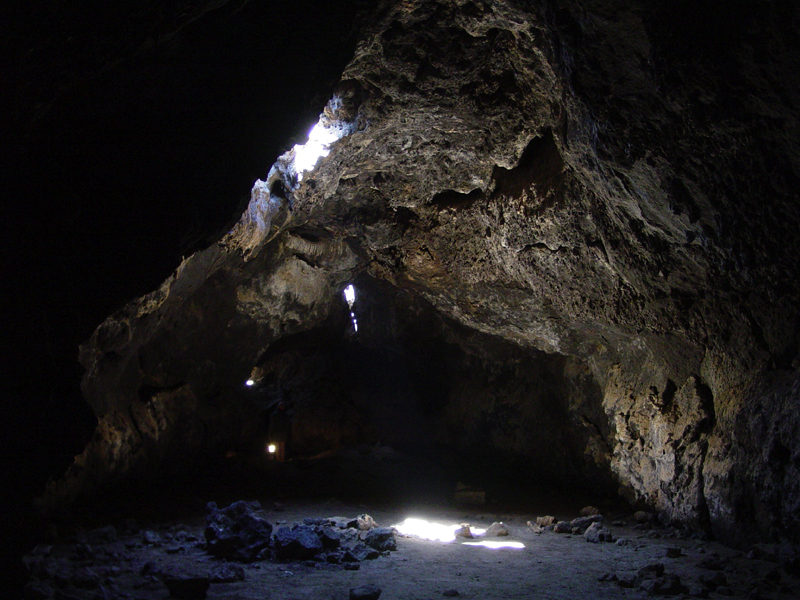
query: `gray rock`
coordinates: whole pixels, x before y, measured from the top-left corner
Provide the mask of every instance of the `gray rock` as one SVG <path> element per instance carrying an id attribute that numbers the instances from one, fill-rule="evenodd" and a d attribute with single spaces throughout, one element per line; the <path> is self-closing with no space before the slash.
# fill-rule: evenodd
<path id="1" fill-rule="evenodd" d="M 349 595 L 349 600 L 378 600 L 382 592 L 380 588 L 373 584 L 367 584 L 350 590 Z"/>
<path id="2" fill-rule="evenodd" d="M 483 537 L 503 537 L 509 535 L 509 529 L 504 523 L 500 522 L 494 522 L 487 530 L 483 535 Z"/>
<path id="3" fill-rule="evenodd" d="M 571 523 L 562 521 L 563 522 L 556 523 L 553 529 L 554 533 L 572 533 L 572 527 Z"/>
<path id="4" fill-rule="evenodd" d="M 282 560 L 309 560 L 324 550 L 323 543 L 311 527 L 306 525 L 299 525 L 292 528 L 285 526 L 278 527 L 275 531 L 274 538 L 276 557 Z"/>
<path id="5" fill-rule="evenodd" d="M 579 514 L 583 517 L 599 515 L 601 514 L 599 509 L 593 506 L 587 506 L 582 508 Z"/>
<path id="6" fill-rule="evenodd" d="M 331 526 L 324 526 L 317 530 L 317 534 L 323 546 L 327 550 L 333 550 L 338 548 L 341 544 L 343 536 L 339 530 Z"/>
<path id="7" fill-rule="evenodd" d="M 603 528 L 599 522 L 594 522 L 586 530 L 583 535 L 586 540 L 593 543 L 610 542 L 614 542 L 614 537 L 608 529 Z"/>
<path id="8" fill-rule="evenodd" d="M 536 525 L 543 527 L 549 527 L 554 525 L 557 523 L 557 519 L 553 516 L 546 515 L 548 516 L 540 516 L 536 518 Z"/>
<path id="9" fill-rule="evenodd" d="M 365 544 L 381 552 L 397 550 L 397 544 L 394 535 L 394 530 L 386 527 L 380 527 L 369 530 L 367 533 L 364 540 Z"/>
<path id="10" fill-rule="evenodd" d="M 593 515 L 584 517 L 580 517 L 572 520 L 570 524 L 572 528 L 578 528 L 582 530 L 582 531 L 588 528 L 591 524 L 596 523 L 602 522 L 603 518 L 602 515 L 596 514 L 598 515 Z"/>

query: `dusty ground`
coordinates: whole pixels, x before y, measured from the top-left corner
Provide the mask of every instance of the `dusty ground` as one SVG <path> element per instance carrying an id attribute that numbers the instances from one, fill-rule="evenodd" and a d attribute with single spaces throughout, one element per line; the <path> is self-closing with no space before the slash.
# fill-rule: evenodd
<path id="1" fill-rule="evenodd" d="M 503 521 L 510 530 L 510 537 L 497 539 L 523 542 L 525 549 L 491 549 L 398 536 L 398 550 L 374 560 L 362 561 L 358 570 L 350 571 L 337 566 L 308 563 L 259 562 L 243 565 L 246 577 L 242 582 L 211 584 L 207 598 L 275 600 L 323 599 L 346 600 L 352 588 L 373 583 L 382 589 L 381 599 L 421 600 L 446 597 L 511 599 L 518 598 L 565 599 L 643 598 L 649 595 L 641 589 L 623 588 L 615 581 L 598 581 L 604 574 L 634 575 L 642 568 L 655 563 L 663 564 L 666 572 L 678 575 L 685 588 L 683 595 L 747 598 L 800 598 L 800 585 L 775 562 L 756 559 L 716 543 L 692 539 L 677 539 L 670 529 L 635 530 L 629 515 L 625 526 L 609 525 L 621 515 L 605 517 L 605 525 L 626 544 L 588 542 L 580 535 L 556 534 L 549 530 L 537 535 L 525 524 L 544 512 L 508 512 L 489 514 L 488 507 L 360 505 L 331 500 L 289 502 L 278 512 L 265 502 L 265 511 L 273 523 L 301 521 L 307 517 L 354 516 L 367 512 L 381 525 L 393 525 L 409 517 L 420 517 L 440 523 L 468 523 L 486 528 L 494 521 Z M 179 521 L 118 524 L 118 540 L 101 543 L 92 532 L 39 549 L 45 564 L 62 564 L 62 570 L 89 568 L 99 576 L 101 585 L 80 589 L 68 584 L 56 598 L 100 598 L 169 599 L 169 592 L 158 578 L 141 575 L 145 563 L 152 562 L 159 568 L 177 567 L 204 574 L 221 562 L 207 555 L 193 538 L 203 540 L 204 512 L 199 511 Z M 701 581 L 720 572 L 727 583 L 712 591 Z M 146 531 L 154 532 L 165 541 L 159 548 L 143 543 Z M 666 558 L 667 548 L 681 548 L 681 558 Z M 186 553 L 169 554 L 181 539 Z M 700 566 L 711 559 L 721 571 Z M 579 515 L 553 513 L 557 518 L 571 519 Z"/>

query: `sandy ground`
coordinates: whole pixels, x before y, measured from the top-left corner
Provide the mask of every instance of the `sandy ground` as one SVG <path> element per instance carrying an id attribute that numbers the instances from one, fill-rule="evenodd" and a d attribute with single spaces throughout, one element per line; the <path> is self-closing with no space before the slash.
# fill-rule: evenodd
<path id="1" fill-rule="evenodd" d="M 420 600 L 447 597 L 474 599 L 565 599 L 646 598 L 649 594 L 641 589 L 623 588 L 615 581 L 598 581 L 605 574 L 636 574 L 639 569 L 655 563 L 663 564 L 666 572 L 678 575 L 687 592 L 714 598 L 800 598 L 800 584 L 774 562 L 758 560 L 714 542 L 671 538 L 670 530 L 635 531 L 629 515 L 625 526 L 612 526 L 608 516 L 604 525 L 627 543 L 589 543 L 580 535 L 533 532 L 525 523 L 544 513 L 509 512 L 489 514 L 487 507 L 430 506 L 408 507 L 347 504 L 332 499 L 324 502 L 290 501 L 278 513 L 265 504 L 270 522 L 300 522 L 307 517 L 353 516 L 368 512 L 380 526 L 395 525 L 412 516 L 444 524 L 468 523 L 477 527 L 487 527 L 497 520 L 506 523 L 511 535 L 496 540 L 522 542 L 524 549 L 474 547 L 461 542 L 444 543 L 409 537 L 397 537 L 398 550 L 374 560 L 362 561 L 358 570 L 351 571 L 332 566 L 309 563 L 258 562 L 244 565 L 245 578 L 242 582 L 211 584 L 207 598 L 282 600 L 318 599 L 347 600 L 351 589 L 366 584 L 376 584 L 382 591 L 381 600 Z M 141 575 L 142 567 L 151 561 L 159 568 L 177 567 L 203 573 L 221 562 L 209 556 L 197 545 L 188 545 L 185 554 L 167 554 L 168 542 L 158 549 L 142 543 L 144 531 L 153 531 L 167 539 L 180 529 L 203 540 L 203 511 L 179 521 L 143 523 L 126 532 L 123 528 L 117 541 L 93 545 L 94 556 L 82 564 L 102 574 L 107 597 L 142 599 L 170 599 L 169 592 L 161 581 Z M 703 590 L 702 579 L 718 572 L 699 566 L 701 562 L 717 557 L 727 584 L 715 591 Z M 75 540 L 54 544 L 48 561 L 75 548 Z M 64 598 L 100 598 L 96 590 L 71 590 Z M 666 558 L 667 548 L 680 548 L 682 557 Z M 579 514 L 556 514 L 559 518 L 572 519 Z"/>

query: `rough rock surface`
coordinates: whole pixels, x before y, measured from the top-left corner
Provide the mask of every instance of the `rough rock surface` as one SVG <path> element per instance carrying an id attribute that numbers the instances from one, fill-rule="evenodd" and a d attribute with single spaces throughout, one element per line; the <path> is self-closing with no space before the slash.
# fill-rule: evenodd
<path id="1" fill-rule="evenodd" d="M 798 311 L 798 105 L 797 7 L 766 1 L 733 16 L 709 2 L 690 10 L 690 3 L 555 0 L 533 6 L 508 0 L 407 0 L 382 6 L 319 123 L 341 137 L 312 171 L 300 171 L 295 149 L 280 158 L 265 181 L 255 183 L 249 208 L 228 236 L 186 260 L 160 288 L 109 317 L 82 349 L 85 395 L 100 420 L 95 438 L 44 500 L 45 508 L 89 494 L 97 486 L 153 469 L 184 465 L 246 433 L 252 409 L 242 395 L 242 384 L 265 358 L 293 334 L 342 322 L 341 288 L 358 278 L 368 291 L 386 284 L 441 325 L 449 343 L 483 365 L 501 363 L 505 351 L 513 357 L 520 378 L 556 373 L 560 408 L 571 463 L 582 462 L 614 477 L 629 500 L 654 508 L 665 519 L 709 529 L 722 538 L 800 541 L 800 472 L 792 449 L 800 446 Z M 473 427 L 496 448 L 546 464 L 559 444 L 539 434 L 555 431 L 530 417 L 552 406 L 534 393 L 527 395 L 486 371 L 485 384 L 511 399 Z M 433 407 L 451 423 L 458 405 Z M 362 314 L 359 331 L 382 325 Z M 450 438 L 452 448 L 469 432 L 469 423 Z"/>

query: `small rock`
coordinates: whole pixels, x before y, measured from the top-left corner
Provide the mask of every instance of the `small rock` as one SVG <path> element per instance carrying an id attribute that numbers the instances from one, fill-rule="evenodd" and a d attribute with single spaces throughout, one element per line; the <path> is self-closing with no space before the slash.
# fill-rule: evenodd
<path id="1" fill-rule="evenodd" d="M 442 594 L 442 596 L 447 597 L 456 597 L 460 596 L 460 593 L 455 589 L 447 589 L 449 590 L 445 590 Z"/>
<path id="2" fill-rule="evenodd" d="M 357 530 L 366 531 L 378 527 L 377 523 L 376 523 L 372 517 L 367 514 L 362 514 L 357 517 Z"/>
<path id="3" fill-rule="evenodd" d="M 623 520 L 616 520 L 612 522 L 611 525 L 619 527 L 623 527 L 627 526 L 627 522 Z"/>
<path id="4" fill-rule="evenodd" d="M 245 580 L 245 572 L 243 566 L 233 563 L 225 563 L 215 566 L 210 570 L 208 578 L 210 582 L 215 584 L 220 583 L 229 583 Z"/>
<path id="5" fill-rule="evenodd" d="M 468 524 L 463 524 L 455 531 L 454 536 L 458 538 L 460 537 L 462 538 L 471 539 L 474 537 Z"/>
<path id="6" fill-rule="evenodd" d="M 679 575 L 674 574 L 667 574 L 656 578 L 643 581 L 639 588 L 651 595 L 678 595 L 683 589 Z"/>
<path id="7" fill-rule="evenodd" d="M 162 545 L 163 541 L 160 535 L 155 532 L 151 531 L 145 531 L 142 535 L 142 542 L 147 545 L 150 545 L 155 547 L 159 547 Z"/>
<path id="8" fill-rule="evenodd" d="M 555 533 L 572 533 L 572 527 L 570 523 L 561 521 L 563 522 L 556 523 L 553 529 Z"/>
<path id="9" fill-rule="evenodd" d="M 682 552 L 681 548 L 675 547 L 668 547 L 666 550 L 666 558 L 679 558 L 684 556 Z"/>
<path id="10" fill-rule="evenodd" d="M 654 520 L 655 516 L 654 514 L 646 511 L 637 511 L 634 515 L 634 519 L 636 522 L 641 524 L 650 523 Z"/>
<path id="11" fill-rule="evenodd" d="M 345 570 L 351 571 L 355 571 L 360 569 L 361 565 L 357 562 L 349 562 L 351 563 L 346 563 L 343 565 Z"/>
<path id="12" fill-rule="evenodd" d="M 607 572 L 599 577 L 597 581 L 604 582 L 614 582 L 618 580 L 618 578 L 616 574 L 611 572 Z"/>
<path id="13" fill-rule="evenodd" d="M 639 578 L 646 579 L 654 578 L 662 576 L 665 572 L 665 565 L 662 563 L 653 563 L 642 568 L 638 571 L 637 575 Z"/>
<path id="14" fill-rule="evenodd" d="M 617 539 L 616 541 L 616 545 L 622 547 L 630 545 L 630 540 L 626 539 Z"/>
<path id="15" fill-rule="evenodd" d="M 548 516 L 541 516 L 536 518 L 536 524 L 542 527 L 547 527 L 555 525 L 557 523 L 557 519 L 555 517 L 547 515 Z"/>
<path id="16" fill-rule="evenodd" d="M 603 518 L 601 514 L 589 516 L 576 518 L 571 521 L 570 524 L 573 528 L 577 528 L 581 529 L 581 533 L 586 529 L 593 523 L 597 522 L 601 522 Z"/>
<path id="17" fill-rule="evenodd" d="M 625 573 L 627 574 L 621 574 L 617 576 L 617 583 L 620 587 L 625 588 L 633 588 L 635 584 L 636 578 L 634 574 Z"/>
<path id="18" fill-rule="evenodd" d="M 546 529 L 546 528 L 539 525 L 528 520 L 527 525 L 535 534 L 539 535 L 543 533 Z"/>
<path id="19" fill-rule="evenodd" d="M 168 554 L 180 554 L 185 553 L 186 549 L 184 545 L 179 545 L 177 546 L 171 546 L 166 548 L 165 551 Z"/>
<path id="20" fill-rule="evenodd" d="M 598 522 L 594 522 L 586 530 L 583 535 L 587 542 L 595 543 L 608 542 L 613 542 L 613 535 Z"/>
<path id="21" fill-rule="evenodd" d="M 500 522 L 494 522 L 487 530 L 484 535 L 484 537 L 500 537 L 509 535 L 509 530 L 505 524 Z"/>
<path id="22" fill-rule="evenodd" d="M 690 585 L 687 592 L 689 596 L 701 598 L 707 598 L 709 594 L 709 590 L 705 587 L 700 585 Z"/>
<path id="23" fill-rule="evenodd" d="M 598 515 L 600 515 L 600 510 L 593 506 L 587 506 L 582 508 L 579 514 L 583 517 Z"/>
<path id="24" fill-rule="evenodd" d="M 349 600 L 377 600 L 383 591 L 374 584 L 367 584 L 350 590 L 349 595 Z"/>

